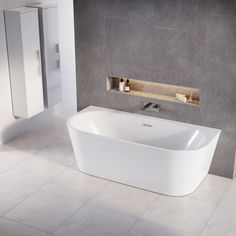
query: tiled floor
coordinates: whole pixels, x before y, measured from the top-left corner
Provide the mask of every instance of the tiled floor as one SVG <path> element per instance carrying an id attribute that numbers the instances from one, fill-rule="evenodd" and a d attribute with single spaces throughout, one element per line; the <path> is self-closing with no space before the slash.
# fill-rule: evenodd
<path id="1" fill-rule="evenodd" d="M 28 132 L 0 147 L 0 236 L 47 236 L 51 235 L 66 236 L 178 236 L 236 236 L 236 181 L 212 175 L 208 175 L 197 191 L 187 197 L 169 197 L 130 187 L 83 174 L 78 171 L 66 127 L 66 117 L 61 116 L 46 123 L 30 132 Z"/>

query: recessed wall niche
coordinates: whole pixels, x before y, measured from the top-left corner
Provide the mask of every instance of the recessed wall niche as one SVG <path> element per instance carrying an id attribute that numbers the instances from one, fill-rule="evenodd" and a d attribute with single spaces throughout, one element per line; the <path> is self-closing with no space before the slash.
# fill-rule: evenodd
<path id="1" fill-rule="evenodd" d="M 129 78 L 110 76 L 107 76 L 107 91 L 122 94 L 120 95 L 125 94 L 133 96 L 137 96 L 154 99 L 167 101 L 186 104 L 187 105 L 199 106 L 200 104 L 200 98 L 201 90 L 198 88 L 194 88 L 174 85 L 168 84 L 159 83 L 146 81 L 133 79 Z M 119 83 L 122 78 L 125 82 L 128 79 L 129 79 L 130 83 L 130 91 L 128 92 L 120 92 L 119 89 Z M 176 98 L 176 94 L 186 95 L 187 101 L 185 102 L 180 101 Z"/>

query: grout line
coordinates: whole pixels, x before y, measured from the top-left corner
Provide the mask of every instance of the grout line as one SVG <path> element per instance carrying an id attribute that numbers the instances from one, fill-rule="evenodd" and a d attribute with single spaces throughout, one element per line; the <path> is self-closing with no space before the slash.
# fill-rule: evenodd
<path id="1" fill-rule="evenodd" d="M 40 231 L 49 235 L 54 235 L 51 233 L 46 231 L 31 225 L 26 224 L 18 221 L 14 219 L 8 218 L 5 216 L 0 217 L 6 220 L 14 222 L 20 225 L 26 226 L 35 230 Z"/>
<path id="2" fill-rule="evenodd" d="M 191 233 L 191 234 L 187 232 L 174 228 L 170 227 L 171 226 L 162 225 L 162 224 L 149 221 L 141 219 L 137 219 L 137 220 L 124 235 L 125 236 L 127 236 L 129 232 L 133 229 L 138 222 L 141 221 L 148 223 L 157 224 L 162 228 L 165 229 L 169 229 L 171 231 L 178 231 L 180 233 L 185 234 L 183 235 L 194 236 L 198 236 L 196 235 Z"/>
<path id="3" fill-rule="evenodd" d="M 51 163 L 52 162 L 50 160 L 41 158 L 36 155 L 43 150 L 44 150 L 49 147 L 53 143 L 55 139 L 62 141 L 66 143 L 69 141 L 58 138 L 54 138 L 54 139 L 45 145 L 44 145 L 38 150 L 31 152 L 33 153 L 28 153 L 24 151 L 26 153 L 26 157 L 22 160 L 12 165 L 12 166 L 1 172 L 0 173 L 0 177 L 5 177 L 1 175 L 3 175 L 7 172 L 13 169 L 19 165 L 20 165 L 29 160 L 32 158 L 31 160 L 38 158 L 40 160 L 47 161 Z M 52 163 L 53 164 L 57 164 L 62 166 L 66 168 L 72 167 L 73 163 L 71 165 L 67 166 L 59 163 L 53 162 Z M 19 151 L 23 151 L 19 149 L 10 147 L 10 149 L 16 150 Z M 21 183 L 27 185 L 29 184 L 27 184 L 17 181 L 14 182 Z M 50 136 L 39 134 L 42 136 L 50 137 Z M 34 133 L 38 134 L 38 133 L 31 131 Z M 66 171 L 65 169 L 63 172 Z M 9 178 L 9 179 L 13 180 L 10 178 Z M 28 185 L 30 186 L 32 186 L 32 185 Z M 33 187 L 35 187 L 34 185 Z"/>
<path id="4" fill-rule="evenodd" d="M 227 187 L 225 191 L 222 195 L 220 199 L 220 201 L 219 199 L 216 203 L 212 203 L 209 201 L 200 199 L 196 197 L 192 196 L 191 195 L 191 194 L 186 196 L 184 196 L 188 199 L 201 202 L 207 204 L 214 206 L 215 208 L 217 207 L 219 203 L 222 199 L 225 193 L 228 189 L 230 187 L 231 183 L 230 183 L 228 187 Z"/>
<path id="5" fill-rule="evenodd" d="M 89 202 L 86 204 L 99 208 L 101 208 L 108 211 L 118 214 L 127 216 L 131 218 L 137 219 L 141 219 L 140 218 L 139 216 L 135 216 L 128 213 L 125 213 L 125 212 L 113 209 L 109 208 L 111 207 L 107 207 L 100 205 L 96 204 L 96 203 Z"/>
<path id="6" fill-rule="evenodd" d="M 12 210 L 17 207 L 29 198 L 34 194 L 38 192 L 39 190 L 39 188 L 36 188 L 33 192 L 26 197 L 21 201 L 16 204 L 10 208 L 5 212 L 4 213 L 2 216 L 3 217 L 7 218 L 6 217 L 6 215 Z"/>
<path id="7" fill-rule="evenodd" d="M 83 202 L 85 203 L 83 204 L 70 216 L 66 219 L 60 224 L 59 224 L 53 232 L 52 235 L 56 235 L 56 233 L 60 227 L 66 223 L 68 221 L 82 209 L 89 204 L 87 202 Z"/>
<path id="8" fill-rule="evenodd" d="M 151 203 L 149 205 L 144 211 L 140 217 L 140 220 L 142 220 L 144 215 L 150 210 L 153 204 L 157 201 L 159 200 L 157 199 L 159 199 L 161 195 L 159 194 L 158 194 L 154 201 Z"/>
<path id="9" fill-rule="evenodd" d="M 43 186 L 47 184 L 54 178 L 58 176 L 66 171 L 68 167 L 62 165 L 62 168 L 66 168 L 60 172 L 59 172 L 53 176 L 49 178 L 46 182 L 37 186 L 35 185 L 28 184 L 22 181 L 19 181 L 14 178 L 14 179 L 10 177 L 6 177 L 2 174 L 0 174 L 0 177 L 9 179 L 10 180 L 17 183 L 30 187 L 34 188 L 39 189 Z M 50 163 L 52 163 L 48 161 L 49 160 L 44 160 L 47 161 Z M 19 163 L 19 165 L 21 164 L 23 163 Z M 4 173 L 4 175 L 6 171 L 7 172 L 6 170 Z M 7 170 L 10 171 L 10 170 L 11 169 Z M 53 162 L 52 164 L 54 164 Z"/>
<path id="10" fill-rule="evenodd" d="M 53 234 L 56 230 L 52 232 L 48 232 L 34 226 L 29 225 L 7 217 L 6 214 L 12 210 L 17 207 L 32 196 L 33 195 L 41 191 L 41 192 L 52 193 L 61 197 L 67 198 L 71 200 L 76 201 L 76 200 L 69 197 L 65 196 L 64 195 L 53 192 L 46 191 L 41 189 L 42 187 L 42 186 L 46 185 L 51 179 L 44 184 L 44 185 L 40 186 L 28 196 L 24 199 L 12 207 L 8 210 L 1 216 L 0 217 L 4 218 L 8 220 L 10 220 L 23 225 L 28 226 L 34 229 L 39 230 L 46 233 L 50 235 L 54 235 Z M 77 202 L 81 202 L 82 204 L 75 212 L 73 215 L 82 207 L 87 204 L 87 202 L 79 201 L 77 199 Z M 63 222 L 64 223 L 67 219 Z M 53 176 L 52 180 L 54 178 Z M 60 225 L 61 227 L 61 224 Z"/>
<path id="11" fill-rule="evenodd" d="M 107 181 L 107 183 L 103 185 L 105 186 L 102 187 L 98 190 L 96 192 L 90 199 L 88 202 L 90 205 L 91 203 L 91 201 L 97 197 L 95 196 L 98 196 L 106 187 L 107 189 L 107 187 L 110 183 L 110 181 L 108 180 L 104 180 Z M 103 180 L 105 179 L 101 179 Z"/>
<path id="12" fill-rule="evenodd" d="M 50 178 L 44 183 L 39 186 L 39 190 L 45 191 L 41 189 L 43 188 L 43 187 L 49 183 L 54 179 L 63 174 L 65 174 L 63 173 L 67 171 L 67 168 L 63 166 L 65 169 L 60 172 L 59 172 Z"/>
<path id="13" fill-rule="evenodd" d="M 34 135 L 36 134 L 37 136 L 41 136 L 41 138 L 48 137 L 46 138 L 50 138 L 50 141 L 45 144 L 41 145 L 38 147 L 35 148 L 37 149 L 33 151 L 28 153 L 27 150 L 23 150 L 18 148 L 13 147 L 10 145 L 8 144 L 13 140 L 15 139 L 13 139 L 11 140 L 5 144 L 8 148 L 19 151 L 24 152 L 29 155 L 31 156 L 33 155 L 42 149 L 44 149 L 44 148 L 49 146 L 53 142 L 55 138 L 53 140 L 52 138 L 54 137 L 49 136 L 29 130 L 29 131 L 26 132 L 21 135 L 17 136 L 16 138 L 20 139 L 22 135 L 23 136 L 26 133 L 30 133 Z"/>
<path id="14" fill-rule="evenodd" d="M 67 127 L 67 120 L 61 119 L 56 117 L 52 117 L 52 119 L 48 120 L 44 123 L 38 126 L 34 129 L 34 128 L 31 129 L 27 132 L 30 132 L 43 136 L 55 139 L 60 140 L 68 140 L 67 136 L 66 135 L 70 136 L 69 135 L 69 133 Z M 64 130 L 63 133 L 63 137 L 60 137 L 53 135 L 43 133 L 37 130 L 38 129 L 41 127 L 43 127 L 48 124 L 52 123 L 55 120 L 63 121 L 64 124 L 62 126 L 63 129 L 66 129 Z M 66 132 L 64 132 L 64 131 L 66 130 Z"/>
<path id="15" fill-rule="evenodd" d="M 11 222 L 13 222 L 22 226 L 25 226 L 34 230 L 42 232 L 47 234 L 48 235 L 52 235 L 52 234 L 45 231 L 41 229 L 39 229 L 30 225 L 25 224 L 17 221 L 13 219 L 10 219 L 6 217 L 0 216 L 0 221 L 1 219 Z"/>
<path id="16" fill-rule="evenodd" d="M 112 208 L 102 206 L 98 204 L 90 202 L 87 203 L 96 207 L 102 208 L 106 210 L 108 210 L 112 212 L 128 216 L 132 218 L 136 219 L 134 223 L 132 224 L 130 228 L 125 234 L 129 232 L 129 231 L 133 226 L 134 225 L 135 225 L 137 221 L 141 220 L 141 218 L 153 203 L 159 198 L 159 194 L 155 194 L 157 195 L 153 201 L 147 206 L 147 208 L 143 210 L 143 212 L 139 215 L 141 216 L 135 216 L 131 214 L 123 212 L 123 211 L 116 210 L 110 209 Z M 110 183 L 114 183 L 113 181 L 109 181 L 107 185 Z M 99 192 L 103 192 L 102 191 L 106 186 L 104 188 L 99 191 Z M 150 192 L 148 191 L 141 189 L 143 191 Z M 129 186 L 129 187 L 134 188 L 136 187 Z M 90 201 L 96 197 L 96 194 L 95 196 Z M 117 183 L 116 181 L 115 183 Z M 120 182 L 119 184 L 121 184 Z M 125 186 L 127 186 L 126 184 Z"/>
<path id="17" fill-rule="evenodd" d="M 41 189 L 44 185 L 48 184 L 48 182 L 49 182 L 54 178 L 59 175 L 65 172 L 67 170 L 63 170 L 65 171 L 62 171 L 62 173 L 59 173 L 55 176 L 54 176 L 47 181 L 46 183 L 39 186 L 35 186 L 27 184 L 14 180 L 13 180 L 9 178 L 6 179 L 8 179 L 16 183 L 17 183 L 30 187 L 35 188 L 35 191 L 34 191 L 21 201 L 16 204 L 5 212 L 4 213 L 2 216 L 4 216 L 9 212 L 20 205 L 21 204 L 33 195 L 40 191 L 45 191 Z"/>
<path id="18" fill-rule="evenodd" d="M 19 184 L 24 186 L 27 187 L 37 190 L 35 189 L 38 189 L 38 186 L 34 186 L 30 184 L 23 183 L 15 179 L 13 179 L 7 176 L 8 177 L 2 176 L 0 174 L 0 178 L 7 179 L 7 180 L 15 183 L 15 184 Z"/>
<path id="19" fill-rule="evenodd" d="M 188 234 L 190 236 L 196 236 L 200 235 L 199 233 L 195 233 L 193 234 L 186 231 L 181 230 L 177 228 L 165 225 L 159 222 L 160 223 L 158 223 L 161 227 L 170 229 L 171 230 L 176 230 L 183 233 L 184 234 Z M 139 216 L 139 220 L 148 222 L 150 222 L 144 219 L 143 218 L 143 217 L 150 209 L 155 202 L 159 200 L 158 199 L 162 196 L 166 197 L 170 197 L 165 195 L 159 194 L 155 200 L 152 202 L 141 216 L 140 218 Z M 184 196 L 185 197 L 179 197 L 182 198 L 193 200 L 197 200 L 196 199 L 192 199 L 188 197 Z M 127 233 L 129 233 L 129 232 L 134 226 L 138 221 L 138 219 L 135 223 L 130 229 Z M 201 202 L 209 204 L 215 206 L 215 205 L 209 203 L 204 201 L 199 201 Z M 173 197 L 176 198 L 180 198 L 178 197 Z M 200 233 L 202 232 L 201 230 Z M 153 223 L 155 223 L 154 221 Z M 124 236 L 126 236 L 125 234 Z"/>
<path id="20" fill-rule="evenodd" d="M 225 195 L 228 191 L 231 185 L 232 185 L 232 181 L 231 184 L 229 184 L 228 188 L 226 190 L 219 201 L 216 205 L 216 206 L 212 213 L 209 217 L 208 219 L 202 228 L 198 235 L 200 236 L 206 228 L 210 220 L 213 216 L 218 208 L 223 199 Z"/>
<path id="21" fill-rule="evenodd" d="M 86 206 L 91 204 L 89 203 L 92 198 L 97 195 L 97 193 L 103 189 L 107 186 L 109 182 L 105 184 L 104 185 L 104 186 L 99 189 L 95 194 L 90 197 L 89 197 L 87 201 L 82 201 L 76 200 L 82 203 L 82 205 L 70 216 L 66 219 L 53 231 L 53 235 L 55 235 L 55 234 L 59 228 L 69 220 L 82 209 Z M 66 196 L 62 194 L 58 193 L 52 191 L 52 192 L 64 197 L 74 200 L 75 200 L 74 198 Z M 47 192 L 48 191 L 42 190 L 43 191 Z M 80 172 L 83 174 L 85 173 Z M 66 170 L 63 172 L 64 173 Z M 42 185 L 41 187 L 43 187 Z"/>
<path id="22" fill-rule="evenodd" d="M 48 181 L 47 183 L 39 187 L 41 188 L 39 190 L 49 193 L 53 193 L 63 197 L 67 198 L 71 200 L 76 201 L 83 203 L 89 203 L 90 200 L 95 196 L 96 196 L 97 192 L 101 190 L 100 189 L 97 191 L 86 200 L 79 200 L 75 198 L 69 196 L 62 193 L 60 193 L 56 191 L 51 190 L 47 190 L 41 189 L 49 183 L 52 182 L 50 181 L 58 177 L 60 175 L 58 175 Z M 102 189 L 106 186 L 104 186 L 100 188 L 102 188 Z M 65 172 L 61 173 L 62 174 Z"/>
<path id="23" fill-rule="evenodd" d="M 32 156 L 30 153 L 29 155 L 28 155 L 20 161 L 14 164 L 8 168 L 1 172 L 0 171 L 0 177 L 4 177 L 2 176 L 1 175 L 2 175 L 9 171 L 10 170 L 18 165 L 22 164 L 24 162 Z"/>
<path id="24" fill-rule="evenodd" d="M 102 209 L 106 211 L 111 212 L 114 214 L 122 215 L 130 218 L 137 219 L 138 221 L 139 217 L 136 217 L 126 213 L 111 209 L 112 208 L 107 208 L 103 206 L 96 205 L 88 202 L 86 205 L 90 205 L 89 206 Z"/>
<path id="25" fill-rule="evenodd" d="M 128 235 L 128 234 L 135 226 L 141 219 L 142 221 L 142 218 L 144 215 L 150 208 L 157 200 L 160 196 L 158 193 L 155 199 L 154 199 L 152 203 L 151 202 L 139 217 L 137 217 L 136 221 L 132 224 L 128 230 L 124 235 L 124 236 Z"/>
<path id="26" fill-rule="evenodd" d="M 42 189 L 45 185 L 47 185 L 50 181 L 54 179 L 60 175 L 62 175 L 68 169 L 66 169 L 59 173 L 48 180 L 45 184 L 38 186 L 40 187 L 31 186 L 33 185 L 28 185 L 24 184 L 20 182 L 20 185 L 21 184 L 32 187 L 33 187 L 37 188 L 29 195 L 21 201 L 9 209 L 1 216 L 0 217 L 10 220 L 11 220 L 18 223 L 23 225 L 28 226 L 34 229 L 41 230 L 41 231 L 46 233 L 50 235 L 54 235 L 53 234 L 56 230 L 51 233 L 46 231 L 44 231 L 36 227 L 26 224 L 23 223 L 13 219 L 9 218 L 6 217 L 6 214 L 12 210 L 17 207 L 32 196 L 33 195 L 41 191 L 44 192 L 48 193 L 52 193 L 61 197 L 67 198 L 74 201 L 80 202 L 82 203 L 81 207 L 79 207 L 73 215 L 82 207 L 87 204 L 90 199 L 87 201 L 80 201 L 73 198 L 71 198 L 62 194 L 52 191 L 46 191 Z M 18 181 L 12 181 L 19 183 Z M 67 219 L 62 223 L 63 224 Z M 71 218 L 70 216 L 68 219 Z M 60 225 L 61 227 L 61 224 Z"/>
<path id="27" fill-rule="evenodd" d="M 133 229 L 135 225 L 136 225 L 139 220 L 140 222 L 140 218 L 137 218 L 132 225 L 128 228 L 127 232 L 124 233 L 124 236 L 127 236 L 131 230 L 132 229 Z"/>

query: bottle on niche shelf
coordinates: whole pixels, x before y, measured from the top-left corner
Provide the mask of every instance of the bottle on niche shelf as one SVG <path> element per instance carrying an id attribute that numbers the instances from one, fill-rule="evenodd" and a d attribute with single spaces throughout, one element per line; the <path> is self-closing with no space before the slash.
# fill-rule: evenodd
<path id="1" fill-rule="evenodd" d="M 130 83 L 129 79 L 127 79 L 125 85 L 125 92 L 129 92 L 130 90 Z"/>
<path id="2" fill-rule="evenodd" d="M 121 77 L 119 84 L 119 90 L 120 92 L 124 92 L 125 87 L 125 83 L 123 79 Z"/>
<path id="3" fill-rule="evenodd" d="M 193 101 L 193 100 L 192 96 L 189 96 L 188 101 L 188 102 L 192 103 Z"/>

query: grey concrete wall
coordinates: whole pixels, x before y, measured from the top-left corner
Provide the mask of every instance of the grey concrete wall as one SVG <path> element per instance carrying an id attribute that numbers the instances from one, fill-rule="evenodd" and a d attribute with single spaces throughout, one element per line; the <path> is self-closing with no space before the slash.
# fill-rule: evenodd
<path id="1" fill-rule="evenodd" d="M 161 113 L 144 113 L 144 114 L 206 126 L 214 127 L 222 129 L 220 140 L 209 172 L 226 177 L 233 177 L 236 142 L 236 1 L 229 0 L 116 0 L 74 0 L 77 73 L 78 106 L 94 105 L 103 106 L 132 112 L 141 113 L 139 109 L 143 103 L 152 100 L 136 97 L 106 92 L 106 75 L 130 77 L 137 79 L 201 88 L 201 106 L 197 107 L 161 101 Z"/>

